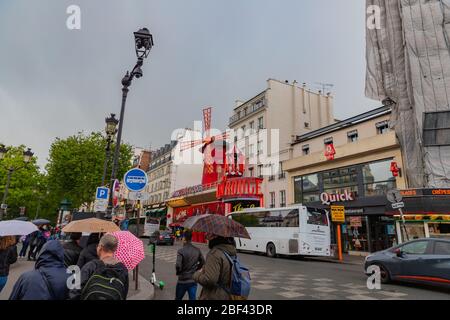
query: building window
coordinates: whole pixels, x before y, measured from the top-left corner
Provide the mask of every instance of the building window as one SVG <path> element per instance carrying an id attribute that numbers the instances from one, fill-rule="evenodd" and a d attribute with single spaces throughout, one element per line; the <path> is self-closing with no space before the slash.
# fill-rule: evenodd
<path id="1" fill-rule="evenodd" d="M 270 192 L 270 208 L 275 208 L 275 192 Z"/>
<path id="2" fill-rule="evenodd" d="M 365 196 L 381 196 L 386 194 L 388 190 L 396 188 L 396 179 L 392 175 L 390 168 L 390 164 L 392 161 L 392 159 L 366 164 L 362 166 L 364 185 Z"/>
<path id="3" fill-rule="evenodd" d="M 246 126 L 244 125 L 241 127 L 243 136 L 245 136 L 245 134 Z"/>
<path id="4" fill-rule="evenodd" d="M 387 120 L 385 121 L 384 121 L 376 123 L 377 134 L 384 134 L 388 132 L 389 132 L 389 125 Z"/>
<path id="5" fill-rule="evenodd" d="M 347 132 L 348 141 L 349 143 L 356 142 L 358 139 L 358 131 L 356 130 L 352 130 L 354 131 Z"/>
<path id="6" fill-rule="evenodd" d="M 286 192 L 285 190 L 281 190 L 280 193 L 280 207 L 286 207 Z"/>
<path id="7" fill-rule="evenodd" d="M 333 138 L 331 137 L 324 139 L 324 145 L 326 146 L 330 144 L 333 144 Z"/>
<path id="8" fill-rule="evenodd" d="M 302 148 L 302 154 L 305 155 L 309 155 L 310 153 L 310 149 L 309 145 L 303 145 Z"/>
<path id="9" fill-rule="evenodd" d="M 446 146 L 450 145 L 450 111 L 441 112 L 424 113 L 424 125 L 423 134 L 424 144 L 426 147 L 431 146 Z"/>
<path id="10" fill-rule="evenodd" d="M 344 193 L 345 191 L 353 193 L 356 195 L 358 194 L 358 172 L 357 167 L 348 167 L 327 171 L 322 173 L 323 182 L 323 186 L 324 192 L 333 194 L 336 193 Z"/>
<path id="11" fill-rule="evenodd" d="M 252 167 L 250 168 L 249 169 L 249 175 L 250 177 L 254 177 L 254 168 Z"/>
<path id="12" fill-rule="evenodd" d="M 249 157 L 253 157 L 254 155 L 254 144 L 250 144 L 249 147 Z"/>
<path id="13" fill-rule="evenodd" d="M 263 177 L 262 173 L 263 165 L 258 165 L 257 168 L 257 175 L 260 179 L 261 178 Z"/>
<path id="14" fill-rule="evenodd" d="M 282 162 L 279 162 L 279 167 L 278 178 L 280 179 L 284 179 L 285 177 L 285 172 L 283 170 Z"/>
<path id="15" fill-rule="evenodd" d="M 264 129 L 263 117 L 259 117 L 258 120 L 258 129 Z"/>
<path id="16" fill-rule="evenodd" d="M 246 107 L 243 109 L 244 115 L 245 117 L 248 113 L 248 107 Z"/>
<path id="17" fill-rule="evenodd" d="M 274 166 L 272 165 L 270 165 L 270 172 L 269 181 L 274 181 L 275 179 Z"/>
<path id="18" fill-rule="evenodd" d="M 317 173 L 301 177 L 294 177 L 294 199 L 295 203 L 305 203 L 319 201 L 320 199 L 319 177 Z"/>
<path id="19" fill-rule="evenodd" d="M 258 141 L 257 144 L 257 154 L 259 155 L 263 153 L 263 147 L 262 149 L 263 143 L 262 141 Z"/>
<path id="20" fill-rule="evenodd" d="M 254 129 L 254 121 L 251 121 L 249 124 L 250 129 Z"/>

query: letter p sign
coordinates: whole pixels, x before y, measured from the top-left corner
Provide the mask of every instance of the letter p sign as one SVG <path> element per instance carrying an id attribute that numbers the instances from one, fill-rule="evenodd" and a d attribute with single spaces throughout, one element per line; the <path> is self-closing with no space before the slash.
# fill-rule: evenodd
<path id="1" fill-rule="evenodd" d="M 96 199 L 99 200 L 107 200 L 109 195 L 109 189 L 107 188 L 102 187 L 98 187 L 97 190 L 96 195 Z"/>

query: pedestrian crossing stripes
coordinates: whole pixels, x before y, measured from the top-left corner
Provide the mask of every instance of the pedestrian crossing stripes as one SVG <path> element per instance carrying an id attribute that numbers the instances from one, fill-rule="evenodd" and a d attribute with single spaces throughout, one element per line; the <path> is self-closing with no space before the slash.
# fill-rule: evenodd
<path id="1" fill-rule="evenodd" d="M 408 294 L 399 292 L 383 290 L 371 290 L 367 288 L 364 280 L 360 283 L 342 283 L 336 280 L 324 277 L 311 277 L 306 274 L 298 273 L 293 274 L 278 270 L 275 274 L 272 269 L 254 265 L 247 265 L 250 270 L 252 281 L 252 290 L 264 292 L 269 292 L 274 294 L 274 299 L 285 299 L 342 300 L 402 300 L 407 299 Z M 156 249 L 156 259 L 175 264 L 177 256 L 177 247 L 172 247 L 158 246 Z M 153 254 L 148 246 L 146 253 L 149 257 Z"/>

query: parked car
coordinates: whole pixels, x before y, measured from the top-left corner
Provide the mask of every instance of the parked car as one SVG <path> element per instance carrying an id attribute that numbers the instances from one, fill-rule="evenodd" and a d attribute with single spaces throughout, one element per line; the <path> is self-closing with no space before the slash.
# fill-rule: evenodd
<path id="1" fill-rule="evenodd" d="M 173 246 L 174 245 L 175 237 L 171 232 L 165 231 L 161 231 L 158 239 L 157 240 L 157 245 L 161 245 L 163 244 L 167 245 L 168 244 Z"/>
<path id="2" fill-rule="evenodd" d="M 388 283 L 391 281 L 401 281 L 428 284 L 450 287 L 450 240 L 429 238 L 413 240 L 393 247 L 389 249 L 372 254 L 365 258 L 365 273 L 367 274 L 367 268 L 372 265 L 376 265 L 380 267 L 381 279 L 381 283 Z"/>

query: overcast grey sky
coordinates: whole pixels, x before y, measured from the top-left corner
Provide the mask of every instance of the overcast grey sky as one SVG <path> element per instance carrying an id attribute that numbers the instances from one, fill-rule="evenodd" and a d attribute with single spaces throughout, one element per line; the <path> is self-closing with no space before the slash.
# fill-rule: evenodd
<path id="1" fill-rule="evenodd" d="M 25 144 L 35 150 L 41 165 L 45 165 L 49 147 L 55 137 L 66 137 L 79 131 L 103 130 L 105 116 L 111 112 L 119 114 L 121 97 L 121 79 L 127 69 L 131 69 L 135 62 L 133 32 L 144 26 L 149 28 L 154 37 L 155 45 L 143 67 L 144 77 L 134 81 L 130 89 L 125 118 L 124 140 L 136 146 L 157 147 L 167 143 L 174 128 L 193 126 L 193 120 L 201 120 L 201 109 L 205 106 L 213 105 L 213 127 L 222 129 L 226 127 L 235 99 L 248 99 L 265 89 L 267 78 L 304 82 L 313 88 L 316 82 L 334 83 L 335 116 L 342 119 L 376 107 L 380 103 L 364 98 L 365 60 L 365 1 L 359 0 L 139 0 L 132 1 L 114 0 L 42 0 L 36 1 L 0 0 L 0 142 L 11 145 Z M 81 7 L 81 30 L 67 30 L 66 25 L 66 8 L 73 3 Z"/>

